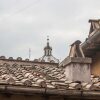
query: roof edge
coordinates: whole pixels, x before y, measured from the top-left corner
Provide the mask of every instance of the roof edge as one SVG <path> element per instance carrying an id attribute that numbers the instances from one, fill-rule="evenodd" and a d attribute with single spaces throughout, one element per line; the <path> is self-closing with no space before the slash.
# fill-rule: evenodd
<path id="1" fill-rule="evenodd" d="M 100 98 L 100 91 L 96 91 L 84 90 L 62 90 L 56 89 L 38 88 L 27 87 L 17 86 L 12 86 L 4 85 L 0 85 L 0 92 L 3 93 L 18 94 L 24 94 L 28 95 L 39 94 L 43 94 L 56 95 L 71 96 L 87 96 L 85 97 L 90 96 L 99 96 Z"/>

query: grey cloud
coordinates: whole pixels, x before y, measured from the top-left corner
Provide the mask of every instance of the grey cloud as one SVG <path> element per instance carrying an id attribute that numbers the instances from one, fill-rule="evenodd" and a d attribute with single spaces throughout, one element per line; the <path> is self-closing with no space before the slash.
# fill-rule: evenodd
<path id="1" fill-rule="evenodd" d="M 99 3 L 100 5 L 100 0 L 51 0 L 0 0 L 0 47 L 1 47 L 0 51 L 0 55 L 11 56 L 18 57 L 16 56 L 21 56 L 24 58 L 28 57 L 28 49 L 31 48 L 32 58 L 37 58 L 43 55 L 43 48 L 46 44 L 46 36 L 50 34 L 50 44 L 52 45 L 53 49 L 53 54 L 57 57 L 61 59 L 68 55 L 70 44 L 76 40 L 77 39 L 84 41 L 85 39 L 88 35 L 89 29 L 89 25 L 88 20 L 91 18 L 99 18 L 100 14 L 100 8 Z"/>

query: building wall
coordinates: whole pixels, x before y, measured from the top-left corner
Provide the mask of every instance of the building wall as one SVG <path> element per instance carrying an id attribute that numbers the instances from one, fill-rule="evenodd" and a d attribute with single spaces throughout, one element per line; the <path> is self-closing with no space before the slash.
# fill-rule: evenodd
<path id="1" fill-rule="evenodd" d="M 0 100 L 45 100 L 40 96 L 30 96 L 20 95 L 16 95 L 4 94 L 0 94 Z"/>
<path id="2" fill-rule="evenodd" d="M 40 94 L 34 95 L 29 95 L 17 94 L 19 95 L 13 94 L 0 94 L 0 100 L 73 100 L 75 99 L 74 98 L 73 99 L 69 98 L 71 99 L 66 98 L 64 99 L 64 96 L 51 96 L 39 95 Z M 76 99 L 75 100 L 79 100 L 81 99 Z"/>
<path id="3" fill-rule="evenodd" d="M 35 95 L 37 94 L 31 95 L 17 94 L 4 94 L 0 93 L 0 100 L 100 100 L 98 97 L 92 97 L 94 98 L 86 97 L 85 98 L 80 96 L 79 97 L 73 96 L 68 97 L 70 96 L 59 96 L 61 95 L 57 96 L 59 95 L 55 96 L 51 95 L 45 96 L 47 95 L 38 95 L 40 94 Z"/>
<path id="4" fill-rule="evenodd" d="M 55 63 L 49 63 L 43 62 L 39 62 L 25 61 L 21 61 L 15 60 L 3 59 L 4 60 L 0 59 L 0 64 L 7 64 L 14 65 L 12 64 L 22 65 L 27 67 L 30 66 L 37 65 L 42 67 L 43 66 L 49 66 L 47 65 L 52 66 L 58 67 L 57 66 L 59 65 Z"/>
<path id="5" fill-rule="evenodd" d="M 98 53 L 94 56 L 93 61 L 91 68 L 91 73 L 95 75 L 100 76 L 100 52 Z"/>
<path id="6" fill-rule="evenodd" d="M 65 67 L 65 72 L 66 78 L 70 81 L 79 81 L 84 82 L 82 81 L 87 82 L 91 82 L 90 77 L 90 65 L 88 64 L 72 63 L 70 64 L 69 65 Z"/>
<path id="7" fill-rule="evenodd" d="M 92 97 L 88 96 L 90 97 L 86 96 L 88 97 L 78 96 L 69 96 L 55 95 L 57 96 L 53 95 L 46 95 L 40 94 L 42 95 L 38 94 L 31 95 L 19 94 L 10 94 L 0 93 L 0 100 L 100 100 L 100 97 L 95 97 L 97 96 Z"/>

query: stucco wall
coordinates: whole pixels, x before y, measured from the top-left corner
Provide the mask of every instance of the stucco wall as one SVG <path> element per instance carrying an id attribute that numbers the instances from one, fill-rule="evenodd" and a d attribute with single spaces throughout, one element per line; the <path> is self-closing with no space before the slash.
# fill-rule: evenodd
<path id="1" fill-rule="evenodd" d="M 98 53 L 97 53 L 93 59 L 94 59 L 92 64 L 91 67 L 91 73 L 95 75 L 99 75 L 100 77 L 100 52 Z"/>
<path id="2" fill-rule="evenodd" d="M 57 95 L 58 96 L 49 95 L 45 96 L 47 95 L 38 95 L 40 94 L 35 95 L 37 94 L 31 95 L 17 94 L 6 94 L 2 93 L 4 94 L 0 93 L 0 100 L 100 100 L 98 97 L 83 97 L 79 96 L 81 97 L 77 96 L 69 96 L 71 97 L 67 96 L 63 96 Z"/>
<path id="3" fill-rule="evenodd" d="M 0 100 L 64 100 L 64 96 L 63 98 L 63 96 L 51 96 L 39 95 L 40 94 L 36 95 L 25 95 L 21 94 L 23 95 L 19 94 L 21 95 L 17 94 L 19 95 L 4 94 L 0 94 Z M 66 100 L 75 100 L 73 99 L 65 99 Z"/>
<path id="4" fill-rule="evenodd" d="M 90 65 L 88 64 L 72 63 L 68 65 L 65 67 L 65 72 L 66 78 L 70 81 L 79 81 L 84 82 L 82 81 L 87 82 L 91 82 L 90 77 Z"/>
<path id="5" fill-rule="evenodd" d="M 14 95 L 4 94 L 0 94 L 0 100 L 45 100 L 40 96 L 31 96 L 19 95 Z"/>

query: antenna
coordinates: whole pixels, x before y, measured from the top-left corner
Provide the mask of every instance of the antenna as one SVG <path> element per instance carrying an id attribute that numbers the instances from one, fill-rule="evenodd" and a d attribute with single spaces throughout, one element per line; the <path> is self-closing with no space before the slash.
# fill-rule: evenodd
<path id="1" fill-rule="evenodd" d="M 29 47 L 29 60 L 31 57 L 31 49 Z"/>
<path id="2" fill-rule="evenodd" d="M 47 36 L 47 42 L 49 42 L 49 36 Z"/>
<path id="3" fill-rule="evenodd" d="M 49 36 L 47 36 L 47 46 L 49 46 Z"/>

